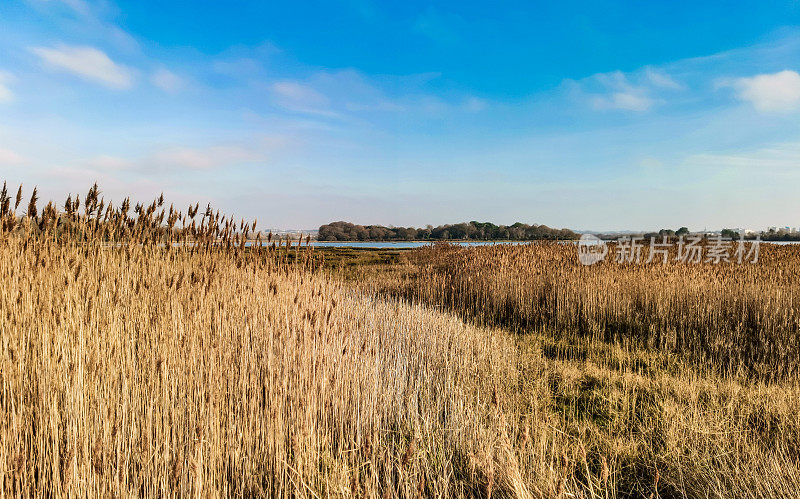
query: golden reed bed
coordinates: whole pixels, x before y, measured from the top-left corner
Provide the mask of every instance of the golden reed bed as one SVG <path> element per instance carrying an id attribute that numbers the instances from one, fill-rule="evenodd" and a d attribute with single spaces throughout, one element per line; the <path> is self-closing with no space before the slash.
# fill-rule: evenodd
<path id="1" fill-rule="evenodd" d="M 698 370 L 652 349 L 642 349 L 592 336 L 566 339 L 542 329 L 523 336 L 464 323 L 456 314 L 381 296 L 313 270 L 312 250 L 242 246 L 243 235 L 254 227 L 193 207 L 187 215 L 163 208 L 161 202 L 134 208 L 135 216 L 103 206 L 95 189 L 81 211 L 73 199 L 63 212 L 52 207 L 39 216 L 32 201 L 25 217 L 13 217 L 0 195 L 0 485 L 8 496 L 267 496 L 440 497 L 444 496 L 585 497 L 647 496 L 732 497 L 793 496 L 800 485 L 797 443 L 800 436 L 800 390 L 788 372 L 779 380 L 751 380 Z"/>
<path id="2" fill-rule="evenodd" d="M 645 252 L 641 263 L 617 263 L 611 255 L 603 262 L 588 267 L 579 263 L 574 245 L 541 243 L 533 245 L 509 245 L 468 248 L 441 245 L 413 253 L 405 273 L 395 273 L 396 278 L 380 280 L 381 288 L 420 302 L 438 305 L 484 324 L 500 325 L 522 331 L 539 328 L 611 342 L 621 342 L 635 348 L 652 348 L 688 357 L 699 363 L 732 375 L 770 379 L 795 379 L 800 369 L 800 245 L 779 246 L 761 243 L 757 262 L 699 263 L 675 263 L 676 248 L 672 248 L 667 265 L 657 259 L 647 265 Z"/>

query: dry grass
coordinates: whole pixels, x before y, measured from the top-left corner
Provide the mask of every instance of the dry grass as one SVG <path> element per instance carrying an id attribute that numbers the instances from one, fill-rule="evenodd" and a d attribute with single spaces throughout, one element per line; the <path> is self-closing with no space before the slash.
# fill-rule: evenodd
<path id="1" fill-rule="evenodd" d="M 520 331 L 541 327 L 566 335 L 595 338 L 599 341 L 628 344 L 633 348 L 651 348 L 687 356 L 703 367 L 711 366 L 726 374 L 767 379 L 795 379 L 800 371 L 800 253 L 800 246 L 762 245 L 758 264 L 688 264 L 682 263 L 620 264 L 610 260 L 588 267 L 579 264 L 574 245 L 546 244 L 463 248 L 442 245 L 413 253 L 407 274 L 380 281 L 378 288 L 425 303 L 434 304 L 483 324 L 498 325 Z"/>
<path id="2" fill-rule="evenodd" d="M 14 494 L 60 494 L 70 490 L 102 495 L 115 494 L 299 494 L 415 493 L 420 488 L 433 495 L 472 490 L 477 482 L 467 475 L 466 460 L 483 448 L 483 438 L 498 438 L 502 431 L 489 403 L 493 379 L 506 379 L 512 369 L 513 343 L 423 308 L 373 300 L 306 272 L 265 264 L 253 256 L 215 252 L 203 253 L 147 247 L 103 248 L 98 245 L 59 247 L 12 237 L 0 242 L 0 329 L 3 333 L 0 456 L 4 491 Z M 485 459 L 504 459 L 492 451 Z"/>
<path id="3" fill-rule="evenodd" d="M 667 264 L 625 265 L 609 262 L 586 268 L 578 263 L 575 246 L 552 244 L 464 248 L 442 245 L 409 253 L 404 270 L 361 276 L 362 285 L 383 295 L 404 297 L 457 315 L 474 324 L 504 327 L 516 332 L 519 385 L 513 390 L 523 402 L 512 411 L 520 417 L 519 432 L 533 432 L 526 423 L 541 430 L 542 424 L 568 439 L 561 444 L 566 455 L 588 453 L 588 468 L 574 471 L 574 489 L 590 495 L 598 490 L 597 477 L 610 476 L 612 495 L 700 497 L 790 497 L 800 478 L 800 403 L 797 373 L 800 247 L 762 246 L 758 265 Z M 542 468 L 524 459 L 535 459 L 541 454 L 519 449 L 521 469 L 536 470 L 522 480 L 535 485 Z"/>
<path id="4" fill-rule="evenodd" d="M 314 270 L 317 256 L 307 249 L 243 248 L 244 233 L 255 224 L 234 224 L 215 214 L 160 216 L 157 202 L 128 219 L 120 211 L 98 210 L 96 198 L 84 214 L 45 208 L 40 217 L 13 218 L 4 211 L 0 239 L 0 491 L 9 496 L 103 495 L 173 496 L 341 496 L 398 497 L 437 496 L 594 497 L 640 496 L 739 497 L 793 496 L 799 488 L 800 388 L 787 370 L 779 380 L 727 377 L 656 350 L 585 335 L 553 335 L 549 323 L 518 337 L 503 330 L 465 323 L 458 315 L 502 323 L 492 308 L 464 307 L 457 293 L 446 294 L 448 302 L 418 293 L 416 303 L 385 297 Z M 400 281 L 395 271 L 371 279 L 395 290 Z M 435 310 L 418 298 L 423 297 L 450 310 Z M 440 274 L 432 274 L 430 286 L 439 286 Z"/>

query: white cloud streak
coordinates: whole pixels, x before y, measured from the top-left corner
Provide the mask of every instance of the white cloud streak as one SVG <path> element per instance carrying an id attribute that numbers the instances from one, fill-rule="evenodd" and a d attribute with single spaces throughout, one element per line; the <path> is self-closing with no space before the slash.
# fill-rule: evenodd
<path id="1" fill-rule="evenodd" d="M 794 71 L 785 70 L 776 73 L 768 74 L 762 74 L 746 78 L 739 78 L 728 84 L 736 89 L 741 100 L 751 103 L 756 109 L 762 112 L 791 112 L 800 107 L 800 74 Z"/>
<path id="2" fill-rule="evenodd" d="M 54 4 L 58 5 L 62 5 L 68 8 L 78 14 L 84 16 L 90 14 L 90 8 L 88 3 L 84 0 L 27 0 L 27 2 L 33 6 L 49 7 Z"/>
<path id="3" fill-rule="evenodd" d="M 756 170 L 763 174 L 769 171 L 790 173 L 795 176 L 800 175 L 798 167 L 800 163 L 800 142 L 774 144 L 761 149 L 741 151 L 726 153 L 708 153 L 692 155 L 687 158 L 686 162 L 694 167 L 712 167 L 726 170 L 735 169 L 741 169 L 749 171 Z"/>
<path id="4" fill-rule="evenodd" d="M 660 88 L 674 90 L 678 90 L 683 89 L 683 85 L 674 80 L 672 77 L 663 71 L 651 68 L 646 68 L 645 73 L 646 77 L 652 85 Z"/>
<path id="5" fill-rule="evenodd" d="M 600 110 L 606 110 L 611 109 L 641 112 L 648 111 L 653 105 L 653 100 L 640 92 L 634 91 L 625 91 L 623 92 L 615 92 L 609 96 L 597 97 L 593 100 L 594 108 Z"/>
<path id="6" fill-rule="evenodd" d="M 591 100 L 592 106 L 598 110 L 619 110 L 639 112 L 644 112 L 650 110 L 655 102 L 650 96 L 650 89 L 645 85 L 633 85 L 624 72 L 616 71 L 611 73 L 597 74 L 588 79 L 588 83 L 598 85 L 606 91 L 605 95 L 595 95 Z"/>
<path id="7" fill-rule="evenodd" d="M 202 148 L 181 147 L 168 149 L 158 152 L 153 156 L 152 161 L 154 165 L 195 170 L 204 170 L 226 166 L 231 166 L 263 160 L 264 156 L 258 152 L 245 147 L 233 145 L 221 145 Z"/>
<path id="8" fill-rule="evenodd" d="M 12 79 L 11 75 L 5 72 L 0 71 L 0 103 L 10 102 L 14 100 L 14 94 L 8 86 L 8 84 Z"/>
<path id="9" fill-rule="evenodd" d="M 337 114 L 330 110 L 330 102 L 327 97 L 311 87 L 294 81 L 287 81 L 274 82 L 270 88 L 273 100 L 275 104 L 287 110 L 304 113 L 331 116 Z"/>
<path id="10" fill-rule="evenodd" d="M 105 53 L 95 48 L 86 46 L 73 46 L 61 44 L 53 48 L 39 47 L 31 48 L 31 51 L 41 59 L 45 65 L 51 68 L 73 74 L 86 80 L 101 84 L 109 88 L 121 90 L 132 88 L 134 81 L 132 70 L 123 65 L 116 63 Z"/>
<path id="11" fill-rule="evenodd" d="M 178 75 L 166 69 L 162 68 L 153 73 L 150 78 L 150 81 L 153 85 L 162 90 L 169 93 L 177 93 L 185 87 L 185 81 Z"/>
<path id="12" fill-rule="evenodd" d="M 17 153 L 9 149 L 0 148 L 0 165 L 7 166 L 13 166 L 21 164 L 25 161 L 23 157 Z"/>

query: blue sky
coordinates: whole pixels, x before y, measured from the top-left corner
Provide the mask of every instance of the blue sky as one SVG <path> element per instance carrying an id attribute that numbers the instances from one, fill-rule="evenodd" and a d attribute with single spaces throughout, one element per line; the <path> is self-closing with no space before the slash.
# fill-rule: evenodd
<path id="1" fill-rule="evenodd" d="M 0 8 L 0 176 L 15 184 L 38 185 L 45 198 L 61 199 L 98 181 L 107 197 L 150 199 L 161 192 L 180 205 L 207 201 L 234 215 L 260 219 L 259 226 L 311 228 L 333 220 L 415 226 L 474 220 L 535 223 L 595 230 L 632 229 L 800 226 L 800 5 L 796 2 L 492 2 L 380 2 L 369 0 L 314 2 L 213 1 L 4 0 Z"/>

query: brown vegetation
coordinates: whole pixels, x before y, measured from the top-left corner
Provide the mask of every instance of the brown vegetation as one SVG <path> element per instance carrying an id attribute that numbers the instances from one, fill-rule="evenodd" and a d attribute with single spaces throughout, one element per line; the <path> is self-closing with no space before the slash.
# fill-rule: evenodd
<path id="1" fill-rule="evenodd" d="M 469 255 L 418 252 L 405 267 L 415 284 L 393 272 L 371 274 L 371 286 L 357 286 L 315 269 L 320 264 L 312 249 L 243 246 L 244 233 L 255 225 L 232 222 L 207 210 L 205 215 L 162 211 L 163 200 L 135 210 L 136 217 L 105 208 L 97 190 L 81 214 L 71 199 L 63 213 L 52 206 L 38 213 L 32 200 L 24 218 L 12 215 L 14 200 L 3 194 L 0 260 L 0 488 L 5 495 L 28 496 L 80 495 L 207 496 L 215 495 L 400 497 L 437 496 L 591 497 L 642 496 L 737 497 L 794 496 L 799 485 L 800 391 L 790 368 L 772 380 L 725 375 L 655 349 L 593 335 L 552 334 L 560 322 L 523 320 L 523 290 L 514 282 L 488 281 L 471 294 L 468 283 L 491 277 L 465 266 L 462 289 L 476 304 L 451 291 L 441 297 L 445 268 Z M 524 329 L 524 335 L 464 322 L 459 316 Z M 513 266 L 508 249 L 496 248 L 480 255 Z M 399 290 L 401 283 L 414 300 L 387 297 L 368 288 Z M 618 280 L 651 278 L 615 269 Z M 517 309 L 502 316 L 495 302 Z M 778 307 L 767 293 L 759 303 Z M 777 331 L 782 322 L 758 322 Z M 558 270 L 557 259 L 538 263 Z M 715 290 L 711 275 L 701 289 Z M 546 277 L 526 275 L 528 285 Z M 598 279 L 613 271 L 599 267 Z"/>
<path id="2" fill-rule="evenodd" d="M 574 245 L 541 243 L 532 245 L 504 245 L 470 248 L 440 245 L 409 253 L 411 264 L 399 278 L 379 280 L 381 289 L 421 302 L 444 307 L 482 324 L 497 325 L 523 331 L 533 328 L 545 328 L 559 334 L 593 338 L 608 343 L 620 343 L 635 348 L 651 348 L 686 356 L 699 363 L 732 375 L 757 376 L 767 379 L 794 379 L 798 374 L 800 354 L 800 246 L 761 245 L 758 263 L 674 263 L 674 251 L 666 265 L 659 258 L 648 264 L 618 263 L 611 257 L 596 265 L 586 266 L 579 264 Z"/>

